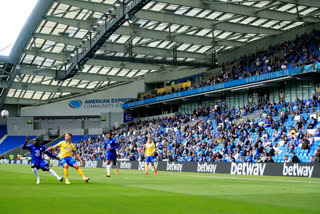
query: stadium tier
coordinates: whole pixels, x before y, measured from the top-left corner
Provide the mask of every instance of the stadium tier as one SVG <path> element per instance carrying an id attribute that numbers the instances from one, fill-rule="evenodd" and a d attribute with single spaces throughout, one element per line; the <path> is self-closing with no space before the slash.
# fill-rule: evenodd
<path id="1" fill-rule="evenodd" d="M 169 100 L 174 98 L 199 94 L 220 89 L 268 80 L 312 71 L 314 71 L 305 65 L 311 65 L 314 63 L 320 63 L 318 43 L 320 43 L 320 31 L 314 31 L 310 34 L 305 34 L 292 41 L 287 41 L 280 44 L 271 46 L 266 50 L 259 50 L 254 54 L 242 57 L 238 60 L 233 61 L 222 65 L 221 73 L 196 81 L 193 80 L 192 85 L 180 83 L 179 85 L 172 85 L 161 90 L 158 89 L 154 91 L 146 92 L 141 96 L 136 99 L 131 100 L 122 106 L 126 108 L 152 103 L 159 101 Z"/>
<path id="2" fill-rule="evenodd" d="M 0 144 L 0 154 L 6 153 L 7 152 L 20 146 L 24 144 L 26 136 L 7 136 L 4 141 Z M 30 140 L 31 140 L 37 136 L 30 136 Z"/>
<path id="3" fill-rule="evenodd" d="M 317 120 L 315 112 L 320 110 L 320 100 L 314 97 L 308 100 L 301 100 L 296 98 L 295 102 L 285 102 L 261 104 L 239 108 L 223 109 L 219 105 L 209 108 L 198 108 L 192 114 L 180 115 L 159 119 L 131 123 L 117 130 L 113 130 L 114 136 L 120 144 L 118 152 L 119 158 L 143 161 L 145 157 L 143 147 L 148 137 L 152 138 L 156 144 L 156 160 L 161 161 L 181 161 L 240 162 L 314 162 L 315 154 L 320 147 L 320 124 Z M 85 160 L 105 160 L 105 153 L 102 149 L 105 139 L 104 135 L 88 136 L 74 140 L 80 154 Z M 257 118 L 241 120 L 242 118 L 259 112 L 261 116 Z M 268 160 L 268 156 L 272 156 L 272 160 Z M 299 158 L 294 157 L 293 154 Z"/>

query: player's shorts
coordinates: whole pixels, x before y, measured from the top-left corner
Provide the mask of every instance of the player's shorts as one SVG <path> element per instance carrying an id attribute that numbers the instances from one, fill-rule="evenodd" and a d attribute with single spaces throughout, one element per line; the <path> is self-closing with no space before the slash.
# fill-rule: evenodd
<path id="1" fill-rule="evenodd" d="M 118 161 L 117 160 L 117 155 L 115 154 L 109 154 L 111 155 L 107 155 L 106 160 L 108 161 L 112 160 L 114 162 Z"/>
<path id="2" fill-rule="evenodd" d="M 42 169 L 43 171 L 44 168 L 49 166 L 47 162 L 43 160 L 39 161 L 33 161 L 31 162 L 31 166 L 33 166 L 37 168 L 38 169 Z"/>
<path id="3" fill-rule="evenodd" d="M 153 163 L 154 161 L 153 162 L 154 156 L 146 156 L 146 158 L 145 162 L 150 163 L 148 162 Z"/>
<path id="4" fill-rule="evenodd" d="M 63 167 L 66 162 L 69 166 L 73 166 L 74 164 L 78 164 L 77 163 L 73 157 L 67 157 L 63 158 L 60 158 L 60 162 Z"/>

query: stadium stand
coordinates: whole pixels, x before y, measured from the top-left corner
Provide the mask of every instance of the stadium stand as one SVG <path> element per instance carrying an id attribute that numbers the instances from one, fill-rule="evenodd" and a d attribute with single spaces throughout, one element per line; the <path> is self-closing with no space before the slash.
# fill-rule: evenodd
<path id="1" fill-rule="evenodd" d="M 314 31 L 310 34 L 305 34 L 292 41 L 288 41 L 277 45 L 271 46 L 266 50 L 259 50 L 254 54 L 242 57 L 239 59 L 222 65 L 221 75 L 212 76 L 201 81 L 195 82 L 191 85 L 180 87 L 171 87 L 171 86 L 164 88 L 161 92 L 155 93 L 144 92 L 144 96 L 138 96 L 138 98 L 130 100 L 129 102 L 133 102 L 174 93 L 216 84 L 245 78 L 269 73 L 292 68 L 299 67 L 317 62 L 320 62 L 318 45 L 320 42 L 320 31 Z"/>
<path id="2" fill-rule="evenodd" d="M 118 157 L 133 160 L 144 160 L 143 145 L 149 135 L 155 141 L 157 148 L 157 161 L 183 161 L 248 162 L 260 162 L 270 161 L 266 158 L 271 155 L 273 162 L 290 162 L 294 152 L 301 162 L 313 162 L 315 153 L 320 145 L 320 124 L 312 114 L 320 109 L 320 98 L 314 97 L 308 100 L 302 100 L 298 98 L 293 102 L 265 103 L 241 108 L 224 109 L 217 105 L 213 107 L 201 108 L 196 109 L 192 114 L 180 115 L 165 118 L 134 122 L 113 131 L 115 137 L 120 144 Z M 105 159 L 105 154 L 102 148 L 105 136 L 92 136 L 78 137 L 73 139 L 82 157 L 87 160 L 98 160 Z M 240 122 L 238 119 L 258 111 L 263 112 L 259 118 L 245 120 Z"/>
<path id="3" fill-rule="evenodd" d="M 253 104 L 237 108 L 226 109 L 217 105 L 209 107 L 200 107 L 191 113 L 162 118 L 155 118 L 151 120 L 132 122 L 113 130 L 114 136 L 120 144 L 118 154 L 120 158 L 144 161 L 144 155 L 143 146 L 149 135 L 154 140 L 157 146 L 157 161 L 195 161 L 240 162 L 263 162 L 267 161 L 284 162 L 297 161 L 296 155 L 300 162 L 313 162 L 320 143 L 320 125 L 314 113 L 320 111 L 320 100 L 314 94 L 312 98 L 302 100 L 297 97 L 295 101 L 291 102 L 278 101 L 278 103 L 267 101 L 263 103 Z M 192 89 L 268 73 L 302 66 L 313 63 L 319 62 L 319 50 L 317 46 L 320 41 L 320 31 L 314 31 L 310 34 L 305 34 L 292 41 L 287 41 L 275 46 L 271 46 L 266 50 L 259 50 L 254 54 L 246 56 L 222 66 L 222 71 L 220 75 L 204 79 L 199 78 L 191 84 L 190 79 L 181 80 L 166 87 L 140 94 L 138 99 L 132 100 L 130 102 Z M 73 138 L 80 154 L 85 160 L 105 160 L 105 152 L 101 150 L 106 135 L 90 135 L 88 136 L 77 136 Z M 250 114 L 258 114 L 261 116 L 251 119 L 239 120 Z M 268 159 L 269 155 L 273 159 Z"/>
<path id="4" fill-rule="evenodd" d="M 11 150 L 22 145 L 25 141 L 25 136 L 7 136 L 5 140 L 0 144 L 0 154 L 2 154 Z M 31 140 L 37 136 L 30 136 L 30 140 Z"/>

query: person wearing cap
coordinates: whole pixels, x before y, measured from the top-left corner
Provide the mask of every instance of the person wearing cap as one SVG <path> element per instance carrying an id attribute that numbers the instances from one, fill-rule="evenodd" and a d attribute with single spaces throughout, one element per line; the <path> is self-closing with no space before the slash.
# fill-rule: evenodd
<path id="1" fill-rule="evenodd" d="M 292 155 L 292 162 L 295 163 L 300 163 L 300 161 L 298 157 L 297 157 L 295 152 L 293 152 Z"/>

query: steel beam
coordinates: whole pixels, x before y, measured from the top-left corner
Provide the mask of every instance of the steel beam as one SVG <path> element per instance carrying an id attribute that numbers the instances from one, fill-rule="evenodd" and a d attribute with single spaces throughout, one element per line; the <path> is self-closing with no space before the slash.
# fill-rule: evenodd
<path id="1" fill-rule="evenodd" d="M 34 91 L 51 92 L 62 92 L 79 93 L 94 92 L 92 91 L 94 90 L 71 87 L 59 86 L 61 87 L 56 86 L 39 84 L 26 83 L 14 82 L 11 86 L 10 88 L 17 89 Z M 8 82 L 6 81 L 1 81 L 0 84 L 0 88 L 8 88 L 9 86 Z"/>
<path id="2" fill-rule="evenodd" d="M 85 73 L 79 72 L 78 74 L 74 76 L 74 79 L 80 80 L 95 81 L 111 81 L 128 82 L 133 81 L 136 79 L 134 78 L 124 77 L 118 76 L 106 75 L 89 73 Z M 30 75 L 41 76 L 56 78 L 56 70 L 43 68 L 38 69 L 37 67 L 33 66 L 21 66 L 21 68 L 19 71 L 20 74 Z"/>
<path id="3" fill-rule="evenodd" d="M 201 8 L 199 9 L 218 11 L 228 13 L 236 14 L 246 16 L 256 17 L 260 18 L 277 20 L 286 21 L 296 21 L 313 22 L 311 23 L 319 22 L 320 20 L 319 18 L 311 17 L 305 17 L 300 20 L 297 14 L 288 13 L 269 9 L 268 10 L 258 11 L 260 9 L 249 6 L 238 4 L 224 2 L 220 2 L 209 0 L 205 0 L 201 1 L 197 0 L 192 1 L 188 0 L 178 0 L 180 1 L 172 0 L 157 0 L 157 2 L 172 4 L 191 7 L 196 8 Z"/>
<path id="4" fill-rule="evenodd" d="M 149 47 L 133 46 L 134 55 L 135 54 L 139 54 L 151 56 L 172 57 L 172 52 L 171 50 L 153 47 Z M 35 38 L 39 38 L 56 42 L 56 43 L 60 43 L 68 45 L 77 46 L 82 41 L 81 39 L 63 36 L 44 34 L 40 33 L 36 33 L 33 35 Z M 127 53 L 128 52 L 128 48 L 126 45 L 118 43 L 106 42 L 105 43 L 100 50 L 103 50 L 113 52 Z M 178 57 L 185 58 L 195 58 L 205 60 L 209 59 L 208 58 L 205 54 L 195 53 L 184 51 L 178 51 Z M 61 18 L 64 19 L 66 18 Z"/>
<path id="5" fill-rule="evenodd" d="M 278 34 L 282 32 L 281 30 L 272 29 L 256 26 L 249 26 L 244 24 L 232 23 L 222 23 L 217 25 L 216 22 L 208 19 L 199 18 L 195 17 L 180 15 L 170 13 L 166 13 L 161 11 L 153 11 L 142 9 L 135 16 L 136 18 L 141 19 L 162 22 L 189 26 L 205 28 L 211 29 L 214 24 L 216 30 L 235 32 L 239 33 L 260 34 Z M 73 6 L 91 10 L 103 13 L 103 11 L 109 10 L 113 5 L 86 1 L 66 0 L 58 0 L 58 2 Z M 178 4 L 180 1 L 176 2 L 173 2 L 173 4 Z M 192 2 L 197 0 L 189 1 Z"/>

